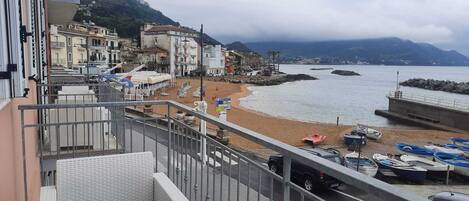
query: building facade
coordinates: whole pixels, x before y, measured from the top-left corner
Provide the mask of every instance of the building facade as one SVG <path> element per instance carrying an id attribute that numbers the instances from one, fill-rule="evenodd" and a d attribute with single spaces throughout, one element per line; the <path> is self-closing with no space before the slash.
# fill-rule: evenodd
<path id="1" fill-rule="evenodd" d="M 89 64 L 100 66 L 113 66 L 121 62 L 120 56 L 119 41 L 117 33 L 113 32 L 106 28 L 97 26 L 92 23 L 81 24 L 76 23 L 65 25 L 51 25 L 50 37 L 51 43 L 51 60 L 52 66 L 64 67 L 68 68 L 83 67 Z"/>
<path id="2" fill-rule="evenodd" d="M 146 24 L 142 27 L 141 34 L 141 49 L 156 47 L 167 50 L 169 54 L 170 72 L 172 78 L 190 75 L 198 66 L 200 46 L 197 42 L 198 34 L 194 31 L 187 28 L 168 25 L 162 25 Z"/>
<path id="3" fill-rule="evenodd" d="M 206 74 L 210 76 L 220 76 L 225 75 L 225 55 L 224 51 L 221 46 L 222 45 L 205 45 L 204 48 L 204 55 L 203 63 L 204 67 L 206 70 Z"/>

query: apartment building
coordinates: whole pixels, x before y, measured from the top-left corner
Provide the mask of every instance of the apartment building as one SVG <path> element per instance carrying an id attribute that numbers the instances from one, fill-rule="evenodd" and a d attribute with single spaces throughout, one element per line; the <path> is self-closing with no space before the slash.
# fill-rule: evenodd
<path id="1" fill-rule="evenodd" d="M 38 142 L 36 128 L 21 129 L 21 122 L 38 123 L 38 112 L 27 112 L 21 113 L 18 109 L 18 105 L 29 104 L 35 104 L 37 100 L 36 82 L 45 80 L 47 73 L 48 54 L 47 45 L 47 20 L 45 14 L 47 1 L 42 0 L 32 1 L 6 0 L 0 2 L 0 119 L 0 201 L 13 201 L 22 200 L 35 201 L 39 200 L 40 176 L 40 161 L 37 154 Z M 28 175 L 27 184 L 25 179 L 24 174 Z"/>
<path id="2" fill-rule="evenodd" d="M 225 55 L 224 51 L 221 46 L 222 45 L 205 45 L 204 48 L 204 55 L 203 63 L 204 67 L 206 70 L 206 74 L 210 76 L 220 76 L 225 75 Z"/>
<path id="3" fill-rule="evenodd" d="M 168 25 L 145 24 L 142 28 L 141 33 L 141 48 L 145 49 L 146 48 L 156 47 L 164 49 L 169 52 L 170 73 L 173 78 L 177 77 L 190 75 L 192 71 L 196 70 L 198 66 L 200 46 L 197 42 L 198 35 L 197 32 L 187 28 Z"/>
<path id="4" fill-rule="evenodd" d="M 120 52 L 118 43 L 119 39 L 118 34 L 103 27 L 97 26 L 93 23 L 73 23 L 65 25 L 50 25 L 51 57 L 52 66 L 71 68 L 78 67 L 83 67 L 89 64 L 100 66 L 111 66 L 121 62 L 120 56 Z"/>
<path id="5" fill-rule="evenodd" d="M 51 55 L 51 62 L 52 66 L 72 68 L 73 66 L 84 65 L 88 60 L 87 53 L 87 28 L 79 24 L 71 24 L 67 25 L 50 25 Z"/>

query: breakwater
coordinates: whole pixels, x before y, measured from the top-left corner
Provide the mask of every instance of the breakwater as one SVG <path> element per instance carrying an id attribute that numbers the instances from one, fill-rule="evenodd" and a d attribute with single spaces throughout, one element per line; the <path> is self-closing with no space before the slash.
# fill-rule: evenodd
<path id="1" fill-rule="evenodd" d="M 460 82 L 448 81 L 440 80 L 428 79 L 414 78 L 400 83 L 400 85 L 409 87 L 413 87 L 430 90 L 439 91 L 443 91 L 452 93 L 465 94 L 469 95 L 469 82 Z"/>

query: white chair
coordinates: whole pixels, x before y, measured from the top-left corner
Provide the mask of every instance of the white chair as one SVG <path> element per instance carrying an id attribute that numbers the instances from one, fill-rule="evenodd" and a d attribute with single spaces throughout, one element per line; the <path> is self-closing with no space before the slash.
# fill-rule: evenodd
<path id="1" fill-rule="evenodd" d="M 112 155 L 72 159 L 60 160 L 57 161 L 57 184 L 55 188 L 50 186 L 41 188 L 41 201 L 124 201 L 186 201 L 187 199 L 163 172 L 154 174 L 154 168 L 155 162 L 151 152 L 136 153 Z"/>

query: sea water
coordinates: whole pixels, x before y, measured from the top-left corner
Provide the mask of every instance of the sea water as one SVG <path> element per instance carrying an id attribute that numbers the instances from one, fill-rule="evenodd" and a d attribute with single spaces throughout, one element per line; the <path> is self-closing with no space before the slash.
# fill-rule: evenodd
<path id="1" fill-rule="evenodd" d="M 289 82 L 275 86 L 249 86 L 252 94 L 241 99 L 241 106 L 253 110 L 276 116 L 308 122 L 336 123 L 337 117 L 339 117 L 340 124 L 353 125 L 359 123 L 374 126 L 390 126 L 399 127 L 404 126 L 374 114 L 375 109 L 387 109 L 388 103 L 386 96 L 396 89 L 398 77 L 400 82 L 412 78 L 420 78 L 442 80 L 448 80 L 460 82 L 469 82 L 469 67 L 444 67 L 422 66 L 384 66 L 362 65 L 319 66 L 309 65 L 280 65 L 280 71 L 290 74 L 296 74 L 301 73 L 316 76 L 319 80 Z M 465 95 L 406 87 L 400 87 L 404 94 L 410 94 L 442 99 L 448 101 L 469 102 L 469 95 Z M 360 76 L 342 76 L 331 74 L 332 70 L 309 70 L 318 67 L 331 67 L 335 70 L 352 70 L 362 75 Z M 399 70 L 399 77 L 396 76 Z"/>

